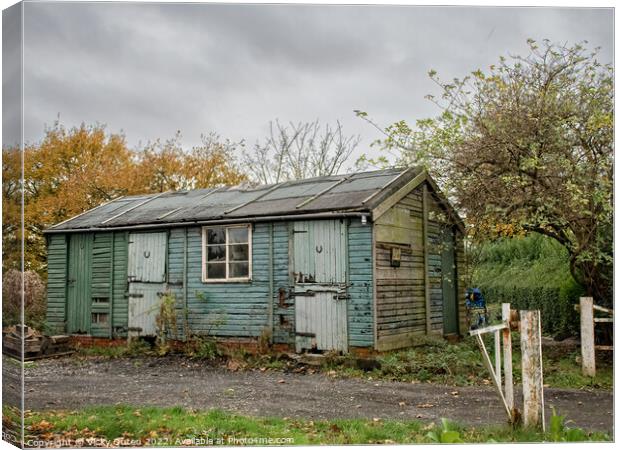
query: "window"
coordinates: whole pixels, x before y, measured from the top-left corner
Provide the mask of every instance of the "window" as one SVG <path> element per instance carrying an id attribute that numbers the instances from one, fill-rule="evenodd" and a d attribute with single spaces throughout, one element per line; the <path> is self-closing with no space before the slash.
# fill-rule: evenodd
<path id="1" fill-rule="evenodd" d="M 245 281 L 251 279 L 251 225 L 234 225 L 236 226 L 203 227 L 203 265 L 202 274 L 204 282 Z"/>
<path id="2" fill-rule="evenodd" d="M 92 313 L 91 318 L 91 323 L 93 324 L 102 325 L 106 325 L 108 322 L 108 314 L 106 313 Z"/>

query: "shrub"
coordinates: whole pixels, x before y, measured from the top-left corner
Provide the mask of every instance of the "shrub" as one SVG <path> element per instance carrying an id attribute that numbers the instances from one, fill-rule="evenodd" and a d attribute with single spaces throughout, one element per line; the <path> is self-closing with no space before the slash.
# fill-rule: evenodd
<path id="1" fill-rule="evenodd" d="M 208 336 L 193 335 L 185 344 L 185 354 L 190 357 L 198 359 L 209 360 L 213 360 L 222 356 L 222 353 L 218 347 L 215 339 Z"/>
<path id="2" fill-rule="evenodd" d="M 24 294 L 25 323 L 34 328 L 43 331 L 45 327 L 46 305 L 46 287 L 42 278 L 35 271 L 27 271 L 23 273 Z M 22 284 L 22 272 L 12 269 L 3 274 L 2 287 L 2 297 L 3 327 L 17 324 L 21 322 Z"/>
<path id="3" fill-rule="evenodd" d="M 551 239 L 541 235 L 534 234 L 528 236 L 499 239 L 482 245 L 478 266 L 475 271 L 474 283 L 481 288 L 488 303 L 510 302 L 514 309 L 541 309 L 542 328 L 545 334 L 564 337 L 577 334 L 579 328 L 578 315 L 573 309 L 583 291 L 582 287 L 577 284 L 570 274 L 567 251 L 559 244 Z"/>

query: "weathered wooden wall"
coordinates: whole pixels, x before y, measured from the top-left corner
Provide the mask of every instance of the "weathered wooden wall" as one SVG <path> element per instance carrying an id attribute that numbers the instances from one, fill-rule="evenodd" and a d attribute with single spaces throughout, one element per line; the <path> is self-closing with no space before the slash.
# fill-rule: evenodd
<path id="1" fill-rule="evenodd" d="M 421 189 L 410 193 L 379 218 L 375 223 L 375 235 L 376 273 L 377 350 L 386 350 L 410 345 L 412 336 L 425 333 L 426 321 L 425 317 L 424 276 L 423 206 Z M 391 267 L 391 253 L 393 247 L 401 250 L 401 260 L 400 267 Z"/>
<path id="2" fill-rule="evenodd" d="M 252 280 L 248 282 L 222 283 L 203 283 L 201 270 L 202 260 L 201 227 L 174 228 L 168 231 L 168 259 L 166 271 L 167 288 L 175 297 L 176 301 L 178 337 L 184 337 L 184 333 L 206 334 L 225 337 L 254 338 L 270 334 L 269 319 L 273 320 L 273 342 L 291 344 L 295 343 L 294 302 L 289 252 L 291 231 L 290 222 L 255 223 L 252 235 Z M 92 312 L 109 312 L 109 326 L 92 326 L 92 336 L 109 337 L 126 336 L 128 299 L 127 265 L 128 237 L 127 231 L 95 233 L 92 260 L 93 271 L 88 276 L 92 283 Z M 347 245 L 349 281 L 347 316 L 349 346 L 366 347 L 373 345 L 372 272 L 372 225 L 362 225 L 359 219 L 351 219 L 347 234 Z M 67 246 L 66 235 L 54 234 L 48 238 L 48 321 L 57 333 L 64 332 L 66 319 Z M 270 304 L 273 309 L 269 315 Z"/>
<path id="3" fill-rule="evenodd" d="M 451 233 L 455 228 L 447 219 L 439 202 L 429 190 L 427 196 L 428 211 L 427 230 L 427 240 L 424 239 L 424 222 L 423 186 L 419 186 L 378 218 L 375 224 L 376 280 L 377 342 L 377 350 L 385 350 L 406 347 L 414 343 L 416 336 L 427 334 L 429 327 L 431 333 L 443 335 L 443 315 L 441 233 L 448 229 Z M 391 248 L 400 248 L 401 260 L 399 267 L 391 267 Z M 457 240 L 455 244 L 455 261 L 460 265 L 463 257 L 462 243 Z M 430 310 L 427 315 L 426 298 L 426 288 L 429 292 Z M 457 294 L 463 289 L 462 284 L 456 286 Z"/>
<path id="4" fill-rule="evenodd" d="M 65 329 L 66 280 L 67 274 L 67 257 L 68 247 L 66 235 L 62 234 L 55 234 L 48 237 L 47 242 L 48 275 L 47 286 L 47 322 L 51 332 L 58 333 L 63 333 Z"/>
<path id="5" fill-rule="evenodd" d="M 99 313 L 108 314 L 108 324 L 104 325 L 91 324 L 90 331 L 91 335 L 99 337 L 112 337 L 116 335 L 124 336 L 127 323 L 127 276 L 126 272 L 127 262 L 127 243 L 126 232 L 102 232 L 92 234 L 92 253 L 90 257 L 90 272 L 84 275 L 90 282 L 90 313 Z M 66 331 L 67 311 L 66 311 L 68 256 L 69 248 L 67 234 L 53 234 L 48 237 L 48 277 L 47 300 L 47 321 L 51 332 L 62 333 Z"/>

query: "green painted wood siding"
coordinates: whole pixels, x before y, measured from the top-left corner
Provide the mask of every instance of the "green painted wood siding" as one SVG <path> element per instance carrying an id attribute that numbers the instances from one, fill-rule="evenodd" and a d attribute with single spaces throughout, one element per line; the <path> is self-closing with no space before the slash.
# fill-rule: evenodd
<path id="1" fill-rule="evenodd" d="M 186 322 L 191 333 L 225 337 L 255 338 L 268 328 L 268 308 L 271 294 L 273 305 L 273 342 L 294 344 L 294 300 L 288 297 L 292 284 L 289 268 L 289 243 L 291 223 L 278 222 L 273 224 L 254 224 L 252 236 L 253 279 L 249 282 L 221 283 L 203 283 L 201 279 L 202 250 L 201 227 L 187 227 L 187 310 L 184 301 L 184 280 L 183 275 L 185 244 L 185 228 L 170 229 L 168 265 L 168 288 L 176 297 L 178 336 L 184 336 Z M 372 289 L 372 225 L 362 225 L 358 219 L 349 226 L 348 246 L 350 278 L 348 317 L 350 346 L 373 346 Z M 269 259 L 273 260 L 273 292 L 269 293 Z M 285 292 L 284 305 L 280 306 L 280 288 Z"/>
<path id="2" fill-rule="evenodd" d="M 126 336 L 126 329 L 128 321 L 127 274 L 127 232 L 114 232 L 113 291 L 112 316 L 112 326 L 113 336 Z"/>
<path id="3" fill-rule="evenodd" d="M 252 234 L 252 244 L 253 270 L 251 282 L 217 283 L 203 283 L 201 278 L 202 256 L 201 227 L 192 227 L 187 229 L 187 245 L 188 249 L 187 260 L 187 324 L 190 332 L 197 334 L 209 334 L 215 336 L 244 337 L 258 337 L 267 325 L 268 283 L 268 224 L 256 224 Z M 184 251 L 184 229 L 171 230 L 169 250 L 169 277 L 170 287 L 175 294 L 179 309 L 183 310 L 183 304 L 177 300 L 183 298 L 183 290 L 182 279 Z"/>
<path id="4" fill-rule="evenodd" d="M 112 257 L 112 243 L 114 236 L 112 232 L 96 233 L 94 237 L 92 251 L 92 258 L 91 313 L 100 313 L 108 315 L 108 324 L 103 324 L 91 323 L 91 335 L 99 337 L 111 337 L 110 313 L 111 303 Z"/>
<path id="5" fill-rule="evenodd" d="M 62 234 L 49 235 L 47 242 L 48 273 L 47 288 L 47 323 L 53 333 L 65 333 L 66 309 L 66 287 L 67 265 L 67 244 L 66 235 Z"/>
<path id="6" fill-rule="evenodd" d="M 349 291 L 350 298 L 348 302 L 348 322 L 349 346 L 364 347 L 370 347 L 374 346 L 373 286 L 372 223 L 363 225 L 360 219 L 351 219 L 348 229 Z"/>
<path id="7" fill-rule="evenodd" d="M 177 335 L 181 338 L 185 338 L 186 313 L 184 297 L 184 285 L 185 281 L 184 274 L 185 242 L 186 228 L 176 228 L 170 230 L 168 238 L 168 273 L 167 271 L 168 290 L 175 296 L 175 306 L 177 318 Z"/>
<path id="8" fill-rule="evenodd" d="M 167 280 L 169 289 L 176 297 L 178 336 L 183 338 L 186 327 L 193 333 L 227 337 L 259 337 L 268 326 L 270 295 L 273 303 L 273 342 L 294 344 L 294 299 L 288 297 L 292 284 L 289 268 L 289 243 L 292 224 L 284 222 L 271 223 L 254 224 L 252 236 L 253 279 L 246 283 L 203 283 L 201 277 L 202 255 L 201 227 L 176 228 L 169 231 Z M 95 335 L 121 337 L 126 335 L 127 319 L 127 232 L 108 232 L 95 235 L 93 250 L 92 298 L 111 299 L 111 303 L 92 303 L 94 310 L 110 308 L 112 329 L 95 327 L 92 331 Z M 347 244 L 349 280 L 348 322 L 349 346 L 372 346 L 374 341 L 373 331 L 372 280 L 372 225 L 362 225 L 358 218 L 349 224 Z M 65 320 L 67 257 L 67 244 L 65 235 L 50 235 L 48 247 L 49 270 L 48 281 L 48 321 L 60 332 L 64 332 Z M 184 286 L 184 275 L 186 232 L 187 236 L 187 287 Z M 269 279 L 269 260 L 273 261 L 272 284 Z M 284 293 L 284 306 L 280 306 L 280 288 Z M 183 296 L 187 291 L 187 301 Z"/>
<path id="9" fill-rule="evenodd" d="M 292 279 L 289 270 L 289 242 L 290 230 L 291 224 L 282 222 L 273 224 L 273 238 L 272 240 L 274 288 L 273 297 L 273 306 L 274 310 L 273 319 L 274 323 L 273 342 L 277 343 L 294 344 L 295 340 L 294 317 L 295 317 L 294 300 L 287 297 L 291 291 Z M 283 289 L 284 299 L 284 306 L 280 306 L 280 289 Z"/>

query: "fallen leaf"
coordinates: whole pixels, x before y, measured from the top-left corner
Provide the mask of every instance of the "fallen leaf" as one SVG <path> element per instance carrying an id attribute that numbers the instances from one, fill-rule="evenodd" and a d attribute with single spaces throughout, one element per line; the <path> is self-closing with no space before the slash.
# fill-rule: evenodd
<path id="1" fill-rule="evenodd" d="M 406 402 L 402 401 L 397 404 L 400 404 L 398 405 L 402 407 L 406 406 Z"/>
<path id="2" fill-rule="evenodd" d="M 278 383 L 283 384 L 287 382 L 283 379 L 281 379 L 277 381 Z"/>
<path id="3" fill-rule="evenodd" d="M 430 408 L 434 406 L 433 404 L 427 403 L 422 403 L 424 404 L 419 404 L 415 406 L 418 408 Z"/>

